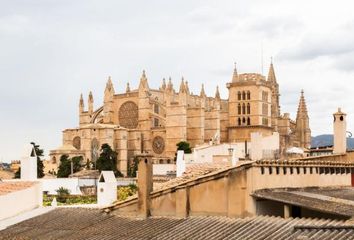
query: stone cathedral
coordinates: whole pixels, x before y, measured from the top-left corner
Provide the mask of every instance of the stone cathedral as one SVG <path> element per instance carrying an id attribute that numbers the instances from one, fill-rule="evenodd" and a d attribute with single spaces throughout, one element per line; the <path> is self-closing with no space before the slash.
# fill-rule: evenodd
<path id="1" fill-rule="evenodd" d="M 91 91 L 88 97 L 88 108 L 85 109 L 82 94 L 79 103 L 79 124 L 77 128 L 63 130 L 63 146 L 50 152 L 50 156 L 53 162 L 59 162 L 60 155 L 67 154 L 71 156 L 83 156 L 85 160 L 94 161 L 98 158 L 101 145 L 107 142 L 118 154 L 118 168 L 123 174 L 127 173 L 128 161 L 132 161 L 135 155 L 144 150 L 154 155 L 154 163 L 173 163 L 176 151 L 176 144 L 181 141 L 188 141 L 192 147 L 211 142 L 218 144 L 228 142 L 243 142 L 250 141 L 250 132 L 259 132 L 266 136 L 270 135 L 274 132 L 279 132 L 280 138 L 281 153 L 291 146 L 309 148 L 311 143 L 311 131 L 309 125 L 309 119 L 303 91 L 301 93 L 296 120 L 291 120 L 288 113 L 281 114 L 279 100 L 280 92 L 272 62 L 267 77 L 257 73 L 248 73 L 238 74 L 235 66 L 231 81 L 227 85 L 229 95 L 228 99 L 221 99 L 218 87 L 214 97 L 206 96 L 203 84 L 199 95 L 192 94 L 188 86 L 188 82 L 182 78 L 178 89 L 174 88 L 170 78 L 167 83 L 164 78 L 159 89 L 149 89 L 148 79 L 144 70 L 141 77 L 138 89 L 131 89 L 128 82 L 125 93 L 116 93 L 110 77 L 107 82 L 104 94 L 103 106 L 97 109 L 93 107 L 94 100 Z"/>

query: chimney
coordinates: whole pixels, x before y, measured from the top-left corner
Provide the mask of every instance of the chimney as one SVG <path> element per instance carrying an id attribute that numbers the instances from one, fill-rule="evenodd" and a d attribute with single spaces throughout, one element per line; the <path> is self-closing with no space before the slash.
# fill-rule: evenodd
<path id="1" fill-rule="evenodd" d="M 337 112 L 333 114 L 334 118 L 334 125 L 333 123 L 334 133 L 333 152 L 333 154 L 345 154 L 346 152 L 347 147 L 346 140 L 346 114 L 341 111 L 341 107 L 340 109 L 339 107 Z"/>
<path id="2" fill-rule="evenodd" d="M 153 188 L 153 182 L 152 155 L 143 153 L 138 155 L 137 154 L 138 162 L 138 216 L 142 218 L 146 218 L 150 216 L 150 193 L 152 192 Z"/>

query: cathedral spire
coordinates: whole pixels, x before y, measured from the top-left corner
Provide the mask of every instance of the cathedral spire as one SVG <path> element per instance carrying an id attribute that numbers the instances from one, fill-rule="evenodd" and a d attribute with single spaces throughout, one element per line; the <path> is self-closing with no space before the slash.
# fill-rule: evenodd
<path id="1" fill-rule="evenodd" d="M 232 82 L 237 82 L 239 79 L 236 65 L 236 61 L 234 64 L 234 69 L 233 73 Z"/>
<path id="2" fill-rule="evenodd" d="M 297 113 L 297 119 L 300 118 L 304 118 L 302 117 L 308 118 L 308 115 L 306 103 L 304 95 L 304 90 L 301 90 L 301 94 L 299 103 Z"/>
<path id="3" fill-rule="evenodd" d="M 88 100 L 88 111 L 91 115 L 93 112 L 93 104 L 94 102 L 92 93 L 90 90 Z"/>
<path id="4" fill-rule="evenodd" d="M 126 90 L 126 94 L 127 93 L 131 91 L 130 89 L 130 85 L 129 82 L 127 82 Z"/>
<path id="5" fill-rule="evenodd" d="M 190 94 L 189 86 L 188 85 L 188 81 L 186 81 L 185 84 L 185 86 L 187 94 Z"/>
<path id="6" fill-rule="evenodd" d="M 219 88 L 217 85 L 216 89 L 215 98 L 218 100 L 220 100 L 220 97 Z"/>
<path id="7" fill-rule="evenodd" d="M 186 93 L 187 92 L 186 89 L 184 81 L 184 80 L 183 76 L 181 82 L 180 86 L 179 93 Z"/>
<path id="8" fill-rule="evenodd" d="M 268 79 L 268 81 L 276 83 L 276 79 L 273 63 L 272 59 L 271 61 L 270 67 L 269 69 L 267 81 Z"/>
<path id="9" fill-rule="evenodd" d="M 202 98 L 206 97 L 206 95 L 204 89 L 204 84 L 202 84 L 200 95 L 200 97 L 204 97 Z"/>
<path id="10" fill-rule="evenodd" d="M 81 94 L 80 97 L 79 105 L 80 113 L 84 111 L 84 105 L 83 94 Z"/>
<path id="11" fill-rule="evenodd" d="M 115 93 L 112 81 L 110 76 L 109 75 L 104 94 L 104 102 L 112 101 L 113 97 Z"/>
<path id="12" fill-rule="evenodd" d="M 166 81 L 164 77 L 163 79 L 161 89 L 164 90 L 166 89 Z"/>
<path id="13" fill-rule="evenodd" d="M 108 92 L 115 94 L 114 93 L 114 89 L 113 84 L 111 78 L 111 76 L 109 76 L 106 84 L 105 95 L 107 91 Z"/>
<path id="14" fill-rule="evenodd" d="M 173 91 L 173 86 L 171 77 L 169 77 L 167 88 L 167 90 L 172 91 Z"/>
<path id="15" fill-rule="evenodd" d="M 146 75 L 145 70 L 143 70 L 142 75 L 140 79 L 139 90 L 140 88 L 145 89 L 149 89 L 148 82 Z"/>

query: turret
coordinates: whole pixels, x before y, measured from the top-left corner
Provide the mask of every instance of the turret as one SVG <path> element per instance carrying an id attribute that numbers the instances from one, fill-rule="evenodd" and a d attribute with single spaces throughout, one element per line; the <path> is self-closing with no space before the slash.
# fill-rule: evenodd
<path id="1" fill-rule="evenodd" d="M 90 91 L 88 99 L 88 113 L 91 115 L 93 112 L 93 104 L 94 102 L 92 92 Z"/>

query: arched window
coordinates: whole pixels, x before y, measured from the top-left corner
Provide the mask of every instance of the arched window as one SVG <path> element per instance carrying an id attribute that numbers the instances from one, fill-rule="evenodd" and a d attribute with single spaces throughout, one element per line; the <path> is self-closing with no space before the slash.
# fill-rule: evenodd
<path id="1" fill-rule="evenodd" d="M 247 114 L 250 114 L 250 103 L 247 103 Z"/>
<path id="2" fill-rule="evenodd" d="M 245 118 L 242 118 L 242 123 L 245 124 L 246 120 Z"/>
<path id="3" fill-rule="evenodd" d="M 246 107 L 244 103 L 242 105 L 242 114 L 246 114 Z"/>
<path id="4" fill-rule="evenodd" d="M 241 124 L 241 120 L 242 119 L 238 118 L 238 123 L 239 127 Z"/>
<path id="5" fill-rule="evenodd" d="M 56 157 L 54 156 L 53 155 L 52 162 L 54 165 L 57 161 L 56 162 Z"/>
<path id="6" fill-rule="evenodd" d="M 241 93 L 242 92 L 238 91 L 238 100 L 241 100 Z"/>
<path id="7" fill-rule="evenodd" d="M 238 104 L 238 114 L 241 114 L 241 104 Z"/>
<path id="8" fill-rule="evenodd" d="M 247 100 L 250 100 L 250 91 L 247 91 Z"/>
<path id="9" fill-rule="evenodd" d="M 247 121 L 247 125 L 250 125 L 250 118 L 248 116 Z"/>
<path id="10" fill-rule="evenodd" d="M 242 95 L 242 100 L 246 100 L 246 94 L 243 90 Z"/>

